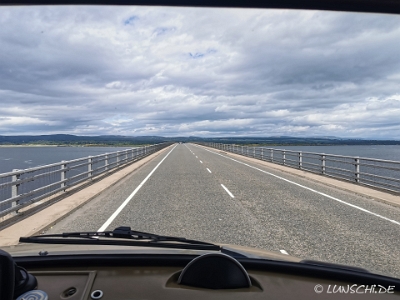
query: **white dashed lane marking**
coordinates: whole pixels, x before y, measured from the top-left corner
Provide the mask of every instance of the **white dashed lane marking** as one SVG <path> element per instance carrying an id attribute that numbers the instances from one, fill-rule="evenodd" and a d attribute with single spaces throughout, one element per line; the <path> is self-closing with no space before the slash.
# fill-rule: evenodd
<path id="1" fill-rule="evenodd" d="M 230 197 L 234 198 L 234 196 L 222 183 L 221 185 L 229 195 Z"/>

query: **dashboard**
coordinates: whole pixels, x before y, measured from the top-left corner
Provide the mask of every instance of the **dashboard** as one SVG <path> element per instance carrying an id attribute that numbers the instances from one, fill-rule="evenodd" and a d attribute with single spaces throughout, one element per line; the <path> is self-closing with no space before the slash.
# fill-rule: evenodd
<path id="1" fill-rule="evenodd" d="M 262 299 L 320 299 L 328 296 L 332 299 L 354 298 L 367 299 L 379 299 L 383 296 L 387 299 L 397 299 L 400 294 L 396 293 L 391 294 L 365 293 L 365 289 L 358 290 L 359 294 L 333 292 L 333 286 L 347 287 L 348 283 L 344 282 L 313 279 L 267 272 L 254 271 L 248 272 L 253 284 L 250 288 L 219 290 L 213 290 L 201 288 L 189 287 L 177 284 L 178 275 L 181 269 L 176 267 L 121 267 L 115 268 L 103 267 L 94 269 L 74 268 L 61 270 L 31 271 L 38 281 L 38 289 L 45 291 L 50 299 L 127 299 Z M 325 295 L 314 290 L 317 285 L 321 285 Z"/>
<path id="2" fill-rule="evenodd" d="M 305 299 L 399 299 L 400 280 L 376 275 L 358 270 L 334 268 L 309 264 L 241 258 L 235 259 L 222 254 L 204 255 L 200 256 L 182 255 L 141 255 L 137 256 L 115 255 L 86 256 L 74 257 L 16 258 L 16 263 L 24 268 L 37 279 L 37 289 L 45 292 L 49 299 L 78 300 L 117 299 L 191 299 Z M 239 286 L 245 284 L 248 277 L 248 286 Z"/>

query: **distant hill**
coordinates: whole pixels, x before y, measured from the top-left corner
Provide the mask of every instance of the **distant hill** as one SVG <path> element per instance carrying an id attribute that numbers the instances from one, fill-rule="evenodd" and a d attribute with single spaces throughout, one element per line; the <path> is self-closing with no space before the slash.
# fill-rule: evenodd
<path id="1" fill-rule="evenodd" d="M 226 143 L 265 145 L 277 146 L 278 145 L 400 145 L 400 141 L 392 140 L 379 140 L 349 139 L 333 137 L 332 138 L 322 137 L 297 137 L 281 136 L 279 137 L 235 137 L 213 138 L 202 138 L 204 139 L 197 138 L 196 141 L 200 141 Z"/>
<path id="2" fill-rule="evenodd" d="M 348 139 L 336 137 L 296 137 L 284 136 L 262 137 L 228 137 L 204 138 L 192 136 L 186 137 L 173 137 L 151 136 L 123 136 L 113 135 L 91 136 L 80 136 L 64 134 L 55 134 L 53 135 L 44 135 L 32 136 L 28 135 L 14 136 L 0 136 L 0 145 L 15 145 L 34 144 L 57 145 L 84 146 L 94 146 L 98 145 L 115 146 L 136 145 L 160 143 L 169 141 L 174 142 L 210 142 L 227 143 L 265 145 L 270 145 L 274 146 L 279 145 L 400 145 L 400 141 L 392 140 L 375 140 L 353 139 Z"/>

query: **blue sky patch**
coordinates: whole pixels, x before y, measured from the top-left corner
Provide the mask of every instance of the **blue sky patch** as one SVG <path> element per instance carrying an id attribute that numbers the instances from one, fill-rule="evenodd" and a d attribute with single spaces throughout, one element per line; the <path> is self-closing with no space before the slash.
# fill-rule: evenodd
<path id="1" fill-rule="evenodd" d="M 216 53 L 217 51 L 214 49 L 209 49 L 204 53 L 198 52 L 194 53 L 190 52 L 189 54 L 191 58 L 196 59 L 203 57 L 208 54 Z"/>
<path id="2" fill-rule="evenodd" d="M 159 27 L 155 29 L 154 32 L 157 36 L 165 34 L 168 32 L 171 32 L 176 30 L 176 28 L 174 27 Z"/>
<path id="3" fill-rule="evenodd" d="M 190 56 L 194 59 L 200 58 L 204 56 L 204 54 L 202 53 L 197 52 L 195 53 L 189 53 Z"/>
<path id="4" fill-rule="evenodd" d="M 125 25 L 129 25 L 133 24 L 135 20 L 140 19 L 136 16 L 132 16 L 130 17 L 124 21 L 124 23 Z"/>

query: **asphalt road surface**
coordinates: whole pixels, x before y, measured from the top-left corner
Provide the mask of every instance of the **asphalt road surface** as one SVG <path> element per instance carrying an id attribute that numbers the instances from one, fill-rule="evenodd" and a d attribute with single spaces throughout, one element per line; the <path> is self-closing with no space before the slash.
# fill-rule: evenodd
<path id="1" fill-rule="evenodd" d="M 227 243 L 260 248 L 284 253 L 306 259 L 312 259 L 362 267 L 374 272 L 400 278 L 400 209 L 366 198 L 281 172 L 258 164 L 235 158 L 214 149 L 205 148 L 192 144 L 178 144 L 145 165 L 51 228 L 47 233 L 83 231 L 111 230 L 119 226 L 129 226 L 135 230 L 161 234 L 179 236 L 218 243 Z"/>

